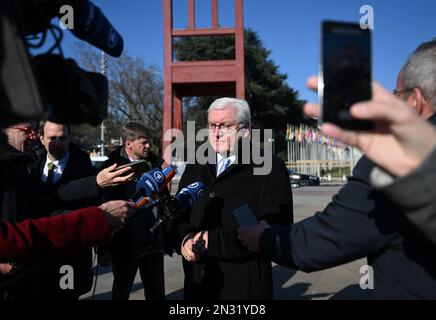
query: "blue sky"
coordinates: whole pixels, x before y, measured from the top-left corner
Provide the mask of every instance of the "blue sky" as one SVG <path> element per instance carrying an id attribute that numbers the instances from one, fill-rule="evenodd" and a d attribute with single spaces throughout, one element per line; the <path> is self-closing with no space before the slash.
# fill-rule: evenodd
<path id="1" fill-rule="evenodd" d="M 319 25 L 322 20 L 327 19 L 343 20 L 358 22 L 361 16 L 359 10 L 362 5 L 370 4 L 374 9 L 373 56 L 374 78 L 390 89 L 394 88 L 397 73 L 409 55 L 419 43 L 436 37 L 436 0 L 374 0 L 370 1 L 358 0 L 314 0 L 310 1 L 278 0 L 244 0 L 244 25 L 257 31 L 263 41 L 265 47 L 271 51 L 271 58 L 280 68 L 281 72 L 288 74 L 288 84 L 300 92 L 300 98 L 315 101 L 317 96 L 305 88 L 305 80 L 309 75 L 317 73 Z M 161 0 L 93 0 L 99 6 L 123 37 L 125 46 L 131 55 L 143 58 L 147 64 L 155 64 L 163 71 L 163 24 Z M 210 26 L 210 0 L 196 0 L 196 18 L 197 26 Z M 233 26 L 233 0 L 219 0 L 219 18 L 221 26 Z M 187 24 L 187 0 L 173 0 L 175 27 L 184 28 Z M 78 40 L 66 31 L 63 43 L 64 52 L 68 57 L 73 55 L 71 45 Z"/>

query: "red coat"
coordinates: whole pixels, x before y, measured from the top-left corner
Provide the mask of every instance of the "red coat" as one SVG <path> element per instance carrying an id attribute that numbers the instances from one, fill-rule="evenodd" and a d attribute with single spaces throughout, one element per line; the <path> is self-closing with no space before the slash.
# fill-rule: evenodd
<path id="1" fill-rule="evenodd" d="M 97 207 L 90 207 L 83 209 L 77 210 L 67 214 L 51 217 L 32 220 L 27 220 L 20 223 L 12 223 L 5 221 L 0 221 L 0 262 L 10 261 L 19 262 L 30 262 L 36 259 L 40 260 L 48 257 L 54 254 L 67 254 L 79 249 L 103 243 L 109 239 L 111 234 L 109 226 L 105 218 L 102 210 Z"/>

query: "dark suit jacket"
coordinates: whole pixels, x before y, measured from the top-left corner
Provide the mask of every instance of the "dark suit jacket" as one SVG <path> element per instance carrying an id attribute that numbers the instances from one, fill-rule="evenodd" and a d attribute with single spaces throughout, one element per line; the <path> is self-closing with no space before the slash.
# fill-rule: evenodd
<path id="1" fill-rule="evenodd" d="M 70 144 L 69 153 L 69 159 L 60 179 L 53 186 L 47 186 L 41 179 L 46 160 L 47 154 L 46 150 L 42 148 L 36 151 L 36 160 L 30 169 L 32 175 L 36 183 L 43 192 L 43 196 L 48 209 L 55 214 L 65 210 L 74 210 L 86 206 L 100 204 L 101 191 L 96 182 L 96 171 L 93 167 L 89 155 L 82 151 L 75 144 Z"/>
<path id="2" fill-rule="evenodd" d="M 288 224 L 293 222 L 292 194 L 286 168 L 283 161 L 272 155 L 272 172 L 268 175 L 253 175 L 254 164 L 233 164 L 217 178 L 215 164 L 201 165 L 197 164 L 187 165 L 179 185 L 179 189 L 199 180 L 205 184 L 205 191 L 192 211 L 177 221 L 171 230 L 176 250 L 180 253 L 181 242 L 188 232 L 208 231 L 208 249 L 205 255 L 197 262 L 193 263 L 183 260 L 183 266 L 185 275 L 184 290 L 184 299 L 272 299 L 273 294 L 271 261 L 249 252 L 240 242 L 237 238 L 236 230 L 238 226 L 231 212 L 246 202 L 249 205 L 258 219 L 263 219 L 273 224 Z"/>
<path id="3" fill-rule="evenodd" d="M 48 211 L 53 216 L 100 203 L 99 197 L 100 191 L 96 182 L 95 170 L 92 166 L 90 158 L 86 153 L 73 144 L 70 144 L 69 153 L 69 159 L 60 179 L 55 184 L 50 186 L 40 180 L 46 160 L 47 153 L 44 147 L 36 152 L 36 161 L 30 169 L 32 176 L 42 193 L 43 198 Z M 69 299 L 88 292 L 92 286 L 92 253 L 91 248 L 83 250 L 79 253 L 59 261 L 59 264 L 53 264 L 52 268 L 41 276 L 41 286 L 47 296 L 42 298 L 54 299 L 63 298 Z M 59 268 L 63 265 L 70 265 L 74 268 L 75 274 L 75 290 L 63 290 L 59 289 Z"/>
<path id="4" fill-rule="evenodd" d="M 374 271 L 374 290 L 370 291 L 376 299 L 436 299 L 436 263 L 435 246 L 426 239 L 405 217 L 401 208 L 394 205 L 370 186 L 369 177 L 374 164 L 364 156 L 356 166 L 348 182 L 334 197 L 324 210 L 291 226 L 276 227 L 265 230 L 262 234 L 260 241 L 262 255 L 277 263 L 308 272 L 320 270 L 340 265 L 366 256 Z M 356 274 L 356 284 L 362 275 Z"/>
<path id="5" fill-rule="evenodd" d="M 33 163 L 34 159 L 30 156 L 19 151 L 9 145 L 2 145 L 0 148 L 0 219 L 12 222 L 19 222 L 29 218 L 39 218 L 44 212 L 43 203 L 36 190 L 31 183 L 32 180 L 27 171 L 27 166 Z"/>

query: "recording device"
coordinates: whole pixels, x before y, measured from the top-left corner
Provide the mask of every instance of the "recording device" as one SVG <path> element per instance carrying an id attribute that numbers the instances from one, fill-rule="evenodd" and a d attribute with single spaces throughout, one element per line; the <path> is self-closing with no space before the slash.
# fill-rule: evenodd
<path id="1" fill-rule="evenodd" d="M 153 233 L 163 224 L 182 215 L 187 212 L 193 207 L 194 207 L 204 192 L 205 187 L 203 183 L 198 181 L 191 184 L 186 187 L 181 189 L 175 196 L 169 196 L 163 197 L 158 200 L 158 204 L 162 209 L 163 214 L 159 218 L 154 225 L 150 228 L 150 232 Z"/>
<path id="2" fill-rule="evenodd" d="M 258 221 L 248 204 L 244 203 L 244 204 L 237 208 L 232 211 L 232 213 L 239 227 L 247 227 L 252 226 L 258 224 Z"/>
<path id="3" fill-rule="evenodd" d="M 119 166 L 120 167 L 115 168 L 115 171 L 117 171 L 127 167 L 130 167 L 133 171 L 137 173 L 141 173 L 147 171 L 149 168 L 147 161 L 143 160 L 138 160 L 133 162 Z"/>
<path id="4" fill-rule="evenodd" d="M 110 23 L 98 7 L 87 0 L 1 0 L 0 5 L 0 81 L 0 111 L 2 115 L 0 123 L 2 127 L 16 123 L 35 120 L 47 117 L 52 121 L 69 124 L 82 123 L 98 124 L 107 116 L 108 92 L 108 83 L 106 78 L 101 74 L 84 70 L 79 67 L 73 59 L 66 59 L 62 56 L 60 44 L 62 37 L 62 31 L 51 22 L 53 18 L 62 16 L 60 8 L 65 5 L 72 6 L 74 20 L 72 32 L 78 38 L 88 42 L 112 56 L 118 57 L 123 49 L 123 39 Z M 30 56 L 30 48 L 41 48 L 46 41 L 46 37 L 49 32 L 54 36 L 56 42 L 45 54 L 34 57 Z M 29 37 L 39 35 L 39 43 L 34 43 Z M 54 49 L 61 51 L 59 55 L 53 54 Z"/>
<path id="5" fill-rule="evenodd" d="M 157 205 L 156 199 L 159 193 L 169 181 L 173 178 L 175 174 L 175 170 L 171 165 L 163 169 L 157 168 L 152 169 L 148 172 L 143 174 L 139 180 L 136 187 L 136 191 L 134 195 L 132 195 L 131 199 L 135 204 L 135 208 L 149 208 Z"/>
<path id="6" fill-rule="evenodd" d="M 372 122 L 353 118 L 350 112 L 350 107 L 355 103 L 361 101 L 370 100 L 372 97 L 371 80 L 371 31 L 368 29 L 362 29 L 359 24 L 329 21 L 323 21 L 321 28 L 321 51 L 319 63 L 319 76 L 318 91 L 321 110 L 319 119 L 320 123 L 329 122 L 337 125 L 345 129 L 354 130 L 368 130 L 372 129 Z"/>
<path id="7" fill-rule="evenodd" d="M 89 1 L 77 0 L 70 0 L 71 5 L 76 11 L 74 22 L 74 27 L 71 31 L 76 37 L 87 42 L 104 51 L 114 57 L 119 57 L 123 50 L 123 39 L 119 33 L 114 28 L 99 8 Z"/>

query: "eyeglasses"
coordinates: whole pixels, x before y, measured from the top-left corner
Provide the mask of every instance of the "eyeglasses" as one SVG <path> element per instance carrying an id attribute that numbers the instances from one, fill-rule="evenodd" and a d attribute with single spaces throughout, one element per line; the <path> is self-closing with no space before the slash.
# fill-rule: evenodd
<path id="1" fill-rule="evenodd" d="M 33 128 L 29 126 L 26 126 L 22 127 L 10 127 L 10 128 L 18 130 L 22 132 L 27 135 L 30 140 L 36 140 L 38 135 L 37 131 Z"/>
<path id="2" fill-rule="evenodd" d="M 392 92 L 393 95 L 398 96 L 403 93 L 410 92 L 414 90 L 414 88 L 409 88 L 405 89 L 399 90 L 394 89 Z"/>
<path id="3" fill-rule="evenodd" d="M 214 132 L 218 127 L 218 130 L 222 133 L 227 133 L 233 129 L 240 125 L 241 124 L 219 124 L 209 123 L 208 125 L 208 129 Z"/>

